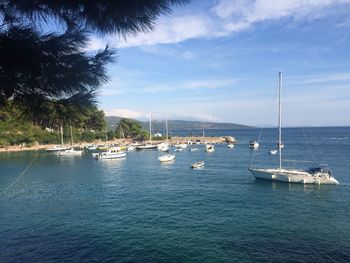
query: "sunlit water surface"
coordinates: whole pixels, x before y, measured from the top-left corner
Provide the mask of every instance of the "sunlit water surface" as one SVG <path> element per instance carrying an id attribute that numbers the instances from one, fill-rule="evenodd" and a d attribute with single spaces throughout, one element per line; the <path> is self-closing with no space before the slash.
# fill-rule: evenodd
<path id="1" fill-rule="evenodd" d="M 80 157 L 59 158 L 53 154 L 43 152 L 38 154 L 32 166 L 21 176 L 22 172 L 34 158 L 35 154 L 31 152 L 0 154 L 0 262 L 225 262 L 350 262 L 350 128 L 316 128 L 312 129 L 284 129 L 284 158 L 291 160 L 312 160 L 313 157 L 329 164 L 341 184 L 337 186 L 289 184 L 255 180 L 248 170 L 253 153 L 247 146 L 250 139 L 257 139 L 261 130 L 208 130 L 208 135 L 232 135 L 240 141 L 233 150 L 218 144 L 214 153 L 204 153 L 204 146 L 199 146 L 199 152 L 176 152 L 176 161 L 168 164 L 159 164 L 157 151 L 130 152 L 126 159 L 99 161 L 93 160 L 90 153 Z M 261 135 L 261 146 L 254 159 L 253 165 L 276 165 L 278 156 L 269 156 L 268 151 L 276 145 L 276 130 L 266 128 Z M 203 169 L 193 170 L 189 168 L 191 163 L 204 159 L 206 164 Z M 310 154 L 304 135 L 312 139 L 308 142 L 314 153 Z M 293 166 L 304 166 L 309 163 L 292 163 L 286 163 Z"/>

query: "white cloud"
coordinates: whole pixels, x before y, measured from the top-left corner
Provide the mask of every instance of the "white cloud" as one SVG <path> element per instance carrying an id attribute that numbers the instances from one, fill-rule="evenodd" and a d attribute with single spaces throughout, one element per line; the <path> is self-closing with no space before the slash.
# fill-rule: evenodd
<path id="1" fill-rule="evenodd" d="M 164 17 L 157 22 L 156 27 L 154 31 L 150 33 L 143 33 L 131 38 L 123 39 L 118 39 L 116 46 L 119 47 L 126 47 L 144 45 L 165 44 L 174 43 L 178 43 L 188 39 L 198 38 L 206 36 L 209 32 L 210 26 L 211 26 L 209 21 L 204 18 L 206 17 L 189 15 L 188 16 L 170 17 Z"/>
<path id="2" fill-rule="evenodd" d="M 233 79 L 205 79 L 203 80 L 193 80 L 171 85 L 162 85 L 162 84 L 147 86 L 139 90 L 142 92 L 150 93 L 155 92 L 165 92 L 183 90 L 189 90 L 210 89 L 214 89 L 227 88 L 231 86 L 237 82 Z"/>
<path id="3" fill-rule="evenodd" d="M 152 112 L 152 121 L 160 120 L 164 120 L 165 118 L 173 120 L 189 120 L 212 121 L 222 121 L 215 116 L 210 114 L 194 112 L 190 114 L 187 112 L 180 109 L 170 112 L 163 112 L 160 114 L 161 111 L 159 110 Z M 126 118 L 129 118 L 146 121 L 149 120 L 150 112 L 135 111 L 133 110 L 122 108 L 113 108 L 104 110 L 106 116 L 118 116 Z"/>
<path id="4" fill-rule="evenodd" d="M 126 118 L 141 119 L 149 118 L 149 113 L 145 112 L 135 111 L 127 109 L 119 108 L 112 108 L 114 109 L 110 109 L 104 110 L 106 116 L 118 116 Z"/>
<path id="5" fill-rule="evenodd" d="M 149 33 L 141 33 L 135 36 L 130 36 L 125 39 L 115 35 L 109 36 L 104 39 L 93 37 L 90 42 L 90 49 L 96 49 L 103 48 L 108 42 L 111 46 L 121 48 L 141 46 L 150 46 L 160 44 L 168 44 L 179 43 L 186 40 L 204 38 L 213 38 L 231 35 L 248 29 L 259 23 L 270 21 L 275 21 L 285 18 L 291 18 L 295 20 L 310 20 L 317 19 L 324 16 L 333 14 L 331 10 L 335 8 L 343 8 L 349 4 L 350 0 L 283 0 L 279 1 L 273 0 L 239 0 L 235 1 L 229 0 L 220 0 L 216 5 L 211 8 L 210 12 L 204 13 L 207 10 L 195 10 L 191 13 L 185 14 L 186 10 L 186 6 L 178 10 L 183 14 L 176 13 L 176 12 L 169 16 L 159 18 L 156 22 L 156 26 L 155 30 Z"/>

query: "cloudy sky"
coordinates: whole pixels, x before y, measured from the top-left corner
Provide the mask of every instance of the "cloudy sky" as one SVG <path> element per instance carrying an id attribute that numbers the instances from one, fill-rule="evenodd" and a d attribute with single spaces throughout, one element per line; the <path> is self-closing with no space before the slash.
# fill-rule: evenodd
<path id="1" fill-rule="evenodd" d="M 252 125 L 273 124 L 277 122 L 277 71 L 283 71 L 283 103 L 284 125 L 289 126 L 327 126 L 350 125 L 350 0 L 224 0 L 212 1 L 192 0 L 188 5 L 175 9 L 170 16 L 160 17 L 153 32 L 134 36 L 128 36 L 126 40 L 117 36 L 109 36 L 105 38 L 92 37 L 90 44 L 90 49 L 100 49 L 107 43 L 118 50 L 118 62 L 108 69 L 112 80 L 100 90 L 100 106 L 107 114 L 142 119 L 146 118 L 150 109 L 155 118 L 184 119 L 231 122 Z"/>

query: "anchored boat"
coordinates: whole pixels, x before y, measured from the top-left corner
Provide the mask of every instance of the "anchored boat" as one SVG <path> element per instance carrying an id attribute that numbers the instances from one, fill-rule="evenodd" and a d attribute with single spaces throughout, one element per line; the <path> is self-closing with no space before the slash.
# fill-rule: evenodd
<path id="1" fill-rule="evenodd" d="M 281 103 L 282 76 L 283 74 L 279 71 L 279 109 L 278 128 L 278 132 L 279 136 L 277 145 L 279 154 L 279 166 L 276 168 L 256 168 L 250 167 L 249 169 L 254 176 L 259 179 L 264 179 L 268 180 L 286 182 L 291 183 L 314 184 L 339 184 L 339 182 L 333 177 L 332 173 L 328 168 L 323 166 L 310 168 L 306 170 L 303 170 L 291 168 L 286 168 L 282 167 L 282 135 L 281 128 L 282 124 Z"/>

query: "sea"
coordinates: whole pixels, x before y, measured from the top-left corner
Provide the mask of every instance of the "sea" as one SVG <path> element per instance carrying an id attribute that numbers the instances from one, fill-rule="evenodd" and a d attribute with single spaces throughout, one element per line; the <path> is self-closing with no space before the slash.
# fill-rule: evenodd
<path id="1" fill-rule="evenodd" d="M 283 166 L 304 168 L 318 164 L 327 164 L 340 185 L 306 185 L 256 180 L 247 169 L 251 166 L 278 166 L 278 155 L 270 155 L 268 151 L 276 147 L 277 129 L 206 130 L 206 136 L 234 136 L 238 142 L 232 150 L 224 144 L 217 145 L 214 153 L 206 153 L 203 145 L 195 145 L 199 150 L 191 152 L 187 149 L 176 153 L 176 161 L 167 164 L 158 162 L 159 151 L 132 151 L 124 159 L 100 161 L 94 160 L 89 152 L 79 157 L 59 157 L 52 153 L 34 152 L 0 153 L 0 262 L 222 262 L 350 262 L 350 127 L 329 127 L 325 128 L 283 128 L 283 142 L 285 146 L 282 152 Z M 249 150 L 248 145 L 250 140 L 260 140 L 260 148 L 256 151 Z M 190 164 L 205 160 L 205 166 L 201 169 L 191 169 Z M 172 135 L 188 135 L 189 131 L 172 131 Z"/>

